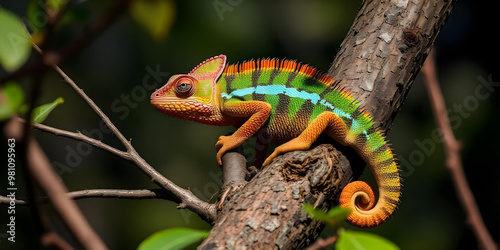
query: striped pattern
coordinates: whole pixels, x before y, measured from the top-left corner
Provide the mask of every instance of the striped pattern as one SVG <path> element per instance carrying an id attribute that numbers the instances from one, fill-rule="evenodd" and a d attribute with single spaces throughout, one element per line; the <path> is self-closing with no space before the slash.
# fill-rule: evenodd
<path id="1" fill-rule="evenodd" d="M 228 103 L 242 101 L 263 101 L 271 104 L 272 109 L 267 128 L 269 134 L 274 136 L 277 141 L 285 141 L 297 136 L 305 129 L 309 123 L 321 113 L 327 110 L 337 110 L 333 104 L 333 100 L 327 101 L 323 95 L 328 90 L 333 89 L 336 84 L 331 78 L 321 73 L 314 68 L 291 60 L 267 59 L 251 60 L 243 63 L 226 66 L 222 75 L 217 83 L 222 103 Z M 339 108 L 338 111 L 348 119 L 348 114 L 343 114 Z"/>
<path id="2" fill-rule="evenodd" d="M 370 193 L 374 196 L 373 191 L 366 185 L 348 185 L 342 192 L 341 206 L 353 208 L 353 212 L 348 220 L 354 225 L 362 227 L 369 227 L 377 225 L 385 220 L 395 209 L 400 198 L 400 178 L 393 154 L 381 132 L 374 128 L 371 116 L 361 108 L 359 102 L 348 93 L 338 88 L 338 82 L 333 81 L 330 77 L 307 65 L 288 60 L 270 59 L 259 59 L 226 66 L 222 75 L 217 82 L 217 94 L 220 98 L 222 112 L 224 112 L 224 104 L 245 101 L 261 101 L 269 103 L 272 108 L 268 122 L 265 128 L 275 141 L 282 142 L 298 137 L 322 112 L 330 111 L 339 116 L 343 122 L 347 131 L 341 131 L 345 138 L 339 142 L 353 147 L 370 167 L 377 181 L 380 196 L 379 200 L 372 209 L 360 212 L 354 198 L 361 192 Z M 324 131 L 330 135 L 339 131 Z"/>
<path id="3" fill-rule="evenodd" d="M 243 101 L 262 101 L 270 103 L 273 108 L 268 127 L 270 134 L 277 136 L 278 141 L 295 137 L 303 130 L 295 131 L 291 137 L 284 138 L 281 130 L 287 129 L 280 126 L 285 122 L 286 127 L 290 127 L 292 123 L 297 123 L 296 119 L 308 121 L 303 125 L 308 125 L 320 114 L 325 111 L 331 111 L 343 119 L 351 128 L 356 135 L 360 134 L 369 141 L 372 131 L 367 129 L 373 125 L 368 114 L 363 112 L 359 108 L 359 103 L 349 94 L 337 88 L 338 82 L 334 82 L 333 79 L 310 66 L 289 60 L 271 59 L 262 59 L 258 60 L 251 60 L 243 63 L 226 66 L 222 75 L 217 83 L 219 94 L 223 103 Z M 381 145 L 373 140 L 371 145 Z M 357 119 L 352 119 L 355 114 Z M 306 118 L 300 116 L 307 116 Z"/>

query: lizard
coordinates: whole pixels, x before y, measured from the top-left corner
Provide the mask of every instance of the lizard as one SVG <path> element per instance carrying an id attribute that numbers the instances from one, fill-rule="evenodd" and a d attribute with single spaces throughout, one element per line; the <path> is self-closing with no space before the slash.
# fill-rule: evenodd
<path id="1" fill-rule="evenodd" d="M 220 166 L 222 157 L 226 152 L 237 147 L 250 137 L 260 131 L 265 130 L 275 141 L 282 142 L 265 161 L 263 167 L 278 155 L 289 151 L 309 149 L 312 143 L 323 133 L 344 145 L 352 147 L 370 168 L 377 182 L 379 198 L 376 203 L 373 187 L 362 181 L 354 181 L 345 186 L 341 193 L 339 200 L 339 205 L 352 210 L 346 221 L 355 226 L 362 227 L 377 226 L 388 218 L 395 210 L 400 201 L 401 179 L 395 157 L 382 131 L 375 126 L 372 117 L 351 94 L 341 88 L 339 81 L 335 81 L 330 77 L 311 66 L 291 60 L 271 58 L 252 60 L 226 66 L 226 55 L 219 55 L 206 60 L 197 66 L 187 74 L 172 75 L 164 86 L 156 90 L 151 96 L 151 104 L 157 110 L 167 115 L 210 125 L 227 126 L 233 125 L 239 128 L 230 136 L 220 136 L 216 144 L 217 153 L 216 158 Z"/>

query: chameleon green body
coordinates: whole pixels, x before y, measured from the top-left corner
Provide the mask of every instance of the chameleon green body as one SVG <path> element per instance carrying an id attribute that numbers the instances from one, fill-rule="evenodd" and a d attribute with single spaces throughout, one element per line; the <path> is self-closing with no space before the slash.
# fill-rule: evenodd
<path id="1" fill-rule="evenodd" d="M 343 144 L 352 147 L 369 166 L 378 184 L 379 198 L 375 205 L 375 194 L 370 186 L 360 181 L 352 182 L 343 189 L 339 201 L 340 205 L 354 210 L 347 219 L 351 224 L 362 227 L 370 227 L 375 226 L 386 220 L 396 208 L 400 200 L 401 180 L 393 154 L 382 132 L 375 128 L 371 117 L 349 93 L 339 88 L 339 83 L 310 66 L 289 60 L 269 59 L 251 60 L 243 63 L 226 66 L 226 57 L 221 55 L 207 60 L 192 70 L 189 74 L 172 76 L 166 85 L 154 92 L 151 98 L 152 105 L 158 110 L 168 115 L 212 125 L 233 125 L 239 127 L 233 135 L 220 137 L 216 145 L 219 165 L 224 153 L 238 146 L 249 137 L 261 131 L 266 132 L 276 142 L 281 143 L 262 165 L 268 165 L 275 156 L 288 151 L 308 149 L 317 137 L 323 133 Z"/>
<path id="2" fill-rule="evenodd" d="M 217 82 L 217 92 L 221 99 L 222 104 L 243 101 L 261 101 L 269 103 L 272 109 L 266 129 L 269 135 L 275 136 L 277 141 L 286 141 L 297 136 L 315 119 L 322 113 L 326 111 L 331 111 L 339 116 L 350 128 L 352 133 L 367 139 L 373 148 L 378 148 L 386 143 L 383 138 L 376 135 L 376 131 L 372 129 L 373 123 L 370 117 L 360 111 L 359 103 L 344 91 L 340 91 L 337 87 L 338 83 L 334 82 L 329 78 L 308 66 L 301 65 L 293 61 L 282 61 L 275 59 L 263 59 L 279 66 L 280 62 L 290 63 L 290 68 L 257 68 L 254 61 L 245 62 L 240 66 L 241 70 L 236 73 L 231 67 L 239 67 L 235 65 L 230 65 Z M 296 71 L 297 65 L 300 67 L 304 66 L 303 71 Z"/>

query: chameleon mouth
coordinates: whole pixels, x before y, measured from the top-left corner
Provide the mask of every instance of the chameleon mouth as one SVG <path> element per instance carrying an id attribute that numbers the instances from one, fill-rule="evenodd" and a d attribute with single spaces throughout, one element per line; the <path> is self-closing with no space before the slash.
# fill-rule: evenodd
<path id="1" fill-rule="evenodd" d="M 211 106 L 194 101 L 184 101 L 180 102 L 172 101 L 166 101 L 165 98 L 153 99 L 151 101 L 152 106 L 157 110 L 168 115 L 179 117 L 180 116 L 185 117 L 188 112 L 191 115 L 205 116 L 211 114 Z"/>

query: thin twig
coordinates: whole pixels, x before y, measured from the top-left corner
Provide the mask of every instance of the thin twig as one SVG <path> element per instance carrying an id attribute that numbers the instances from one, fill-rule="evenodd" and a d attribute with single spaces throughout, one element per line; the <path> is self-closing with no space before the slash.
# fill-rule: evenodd
<path id="1" fill-rule="evenodd" d="M 425 84 L 428 92 L 437 126 L 441 132 L 443 140 L 443 144 L 446 154 L 446 165 L 452 176 L 457 195 L 466 213 L 468 223 L 475 235 L 482 249 L 492 250 L 497 248 L 496 244 L 493 240 L 482 219 L 473 194 L 468 184 L 463 168 L 460 155 L 460 142 L 456 140 L 449 122 L 443 96 L 439 87 L 434 58 L 434 53 L 431 52 L 424 64 L 421 70 L 425 80 Z"/>
<path id="2" fill-rule="evenodd" d="M 324 248 L 333 244 L 337 241 L 338 237 L 338 235 L 334 235 L 325 239 L 321 238 L 318 238 L 315 243 L 307 248 L 307 250 L 316 250 Z"/>
<path id="3" fill-rule="evenodd" d="M 78 131 L 79 132 L 72 132 L 56 128 L 42 124 L 38 123 L 32 123 L 32 127 L 38 129 L 42 131 L 48 132 L 58 136 L 61 136 L 85 142 L 95 147 L 100 148 L 116 155 L 122 158 L 127 160 L 131 160 L 130 155 L 126 152 L 115 148 L 98 140 L 87 136 Z M 18 120 L 24 123 L 25 121 L 24 119 L 18 118 Z"/>
<path id="4" fill-rule="evenodd" d="M 104 113 L 94 102 L 91 98 L 87 96 L 83 90 L 60 68 L 56 64 L 50 65 L 63 79 L 67 84 L 71 86 L 105 123 L 111 131 L 119 140 L 127 150 L 126 153 L 128 156 L 123 158 L 135 163 L 144 173 L 150 177 L 153 182 L 163 188 L 166 192 L 170 193 L 174 197 L 173 201 L 179 203 L 178 208 L 185 208 L 199 215 L 204 220 L 211 223 L 215 220 L 216 212 L 215 205 L 202 201 L 189 190 L 181 188 L 157 171 L 141 157 L 132 145 L 130 141 L 126 139 L 118 129 Z M 98 143 L 93 139 L 88 137 L 78 136 L 83 141 L 91 143 Z M 43 52 L 35 43 L 33 46 L 39 53 L 43 54 Z M 117 149 L 112 151 L 116 154 L 119 150 Z M 66 133 L 65 135 L 70 135 Z"/>
<path id="5" fill-rule="evenodd" d="M 134 149 L 130 143 L 116 127 L 111 121 L 95 103 L 91 98 L 87 96 L 83 90 L 79 88 L 73 80 L 69 76 L 65 74 L 63 70 L 56 65 L 52 65 L 52 68 L 62 77 L 64 81 L 68 84 L 79 94 L 81 98 L 85 100 L 85 101 L 104 122 L 111 131 L 118 139 L 128 150 Z"/>
<path id="6" fill-rule="evenodd" d="M 74 200 L 93 198 L 107 198 L 130 199 L 157 199 L 170 200 L 174 199 L 162 189 L 148 189 L 132 190 L 110 189 L 91 189 L 87 190 L 84 190 L 68 192 L 67 195 L 70 198 Z M 0 204 L 9 204 L 11 201 L 10 197 L 0 196 Z M 16 199 L 14 201 L 16 205 L 28 205 L 27 201 L 23 199 Z M 49 201 L 47 197 L 40 198 L 40 202 L 45 203 Z"/>

